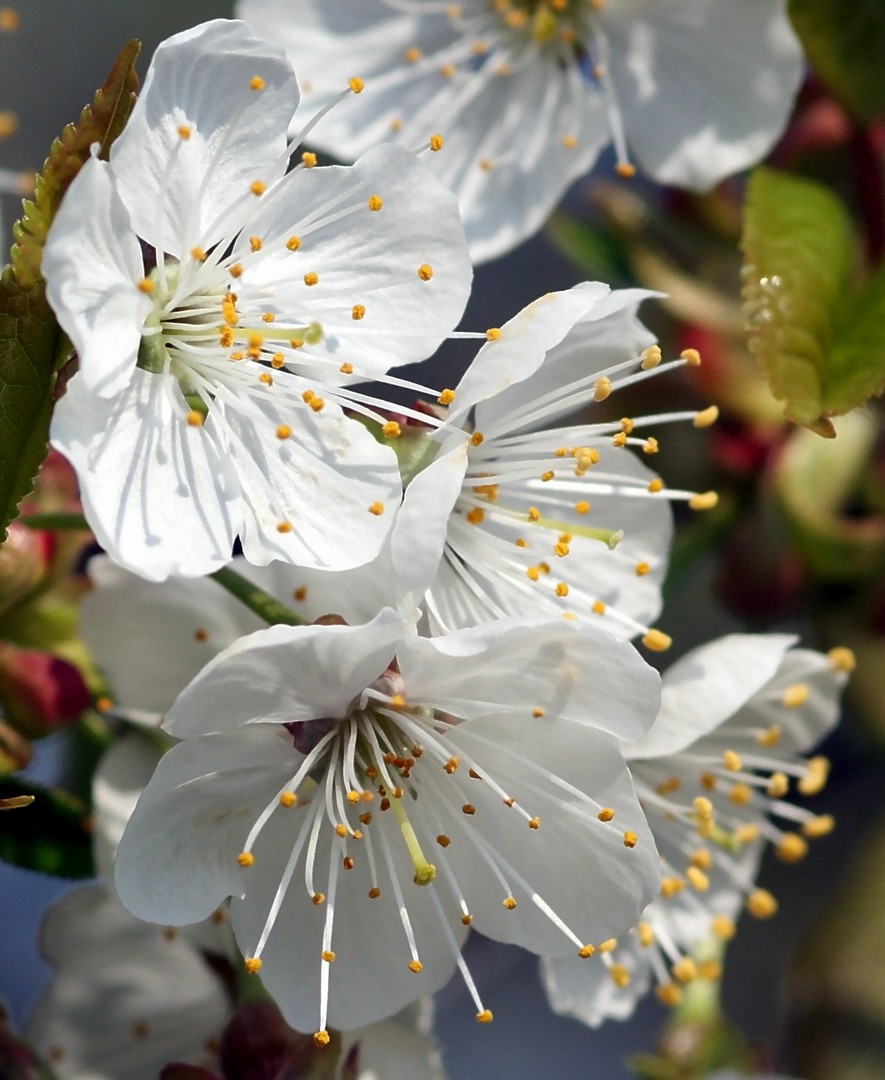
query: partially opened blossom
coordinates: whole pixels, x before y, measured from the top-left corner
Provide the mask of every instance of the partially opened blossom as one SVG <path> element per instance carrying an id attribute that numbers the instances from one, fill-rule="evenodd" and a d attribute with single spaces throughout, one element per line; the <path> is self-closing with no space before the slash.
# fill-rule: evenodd
<path id="1" fill-rule="evenodd" d="M 337 5 L 323 0 L 239 0 L 237 11 L 270 40 L 284 42 L 299 71 L 306 99 L 322 105 L 338 91 L 343 66 L 357 65 L 368 90 L 357 109 L 328 116 L 312 137 L 318 145 L 347 160 L 392 133 L 406 146 L 420 145 L 431 130 L 443 132 L 447 146 L 436 162 L 438 173 L 458 194 L 474 260 L 482 261 L 503 253 L 539 228 L 571 182 L 589 170 L 609 143 L 614 146 L 619 173 L 633 175 L 633 158 L 657 181 L 702 190 L 761 159 L 784 128 L 802 72 L 801 49 L 787 19 L 784 0 L 459 0 L 353 0 Z"/>
<path id="2" fill-rule="evenodd" d="M 151 580 L 208 573 L 227 562 L 237 536 L 249 561 L 261 564 L 277 559 L 339 569 L 365 562 L 379 549 L 401 490 L 394 454 L 341 412 L 340 402 L 371 412 L 374 400 L 342 384 L 381 377 L 391 366 L 426 357 L 458 321 L 469 289 L 469 265 L 454 199 L 413 153 L 387 146 L 368 151 L 353 167 L 316 168 L 309 153 L 291 173 L 286 131 L 299 100 L 294 71 L 278 48 L 260 42 L 239 22 L 215 21 L 173 37 L 158 48 L 127 126 L 112 147 L 109 163 L 92 157 L 72 184 L 52 225 L 42 261 L 49 300 L 77 352 L 79 367 L 53 417 L 52 440 L 77 469 L 86 515 L 99 541 L 117 561 Z M 341 97 L 353 98 L 345 76 Z"/>
<path id="3" fill-rule="evenodd" d="M 602 963 L 581 966 L 560 958 L 543 962 L 545 981 L 553 1008 L 595 1026 L 608 1018 L 626 1018 L 653 983 L 660 1001 L 674 1005 L 681 997 L 681 986 L 699 976 L 718 979 L 720 945 L 734 935 L 736 917 L 743 907 L 756 918 L 769 918 L 777 912 L 777 899 L 754 883 L 760 859 L 768 843 L 782 860 L 793 863 L 806 855 L 809 839 L 828 834 L 834 821 L 802 805 L 802 799 L 818 792 L 826 781 L 828 766 L 823 756 L 804 757 L 837 722 L 839 696 L 854 662 L 849 650 L 836 649 L 827 654 L 793 647 L 795 639 L 785 635 L 731 635 L 694 650 L 665 672 L 661 711 L 649 734 L 625 751 L 636 787 L 660 851 L 663 874 L 660 897 L 648 906 L 635 930 L 602 949 Z"/>
<path id="4" fill-rule="evenodd" d="M 628 645 L 588 625 L 558 620 L 509 620 L 436 639 L 417 638 L 397 614 L 386 609 L 367 625 L 274 626 L 241 639 L 214 659 L 180 696 L 166 718 L 165 730 L 183 740 L 164 757 L 129 821 L 118 851 L 115 880 L 123 902 L 138 917 L 175 925 L 203 920 L 229 895 L 233 928 L 249 972 L 258 973 L 291 1025 L 325 1043 L 329 1026 L 349 1030 L 377 1021 L 441 986 L 459 966 L 482 1022 L 491 1019 L 459 954 L 468 926 L 543 954 L 591 954 L 593 945 L 634 923 L 657 886 L 658 859 L 616 741 L 641 737 L 657 707 L 657 677 Z"/>

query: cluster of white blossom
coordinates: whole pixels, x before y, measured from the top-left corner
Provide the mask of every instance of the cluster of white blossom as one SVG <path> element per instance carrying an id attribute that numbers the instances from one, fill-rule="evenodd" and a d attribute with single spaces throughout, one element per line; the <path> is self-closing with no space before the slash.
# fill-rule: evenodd
<path id="1" fill-rule="evenodd" d="M 621 175 L 637 160 L 656 179 L 703 187 L 761 157 L 784 124 L 801 66 L 780 0 L 302 0 L 241 0 L 242 21 L 214 21 L 172 38 L 157 50 L 133 113 L 105 162 L 94 155 L 69 189 L 49 235 L 43 265 L 49 299 L 80 360 L 52 421 L 52 440 L 77 470 L 87 520 L 109 558 L 93 559 L 82 632 L 114 691 L 110 713 L 131 727 L 106 755 L 95 780 L 96 856 L 103 883 L 66 898 L 45 925 L 45 950 L 59 974 L 32 1018 L 31 1035 L 65 1077 L 153 1078 L 170 1059 L 212 1066 L 232 1004 L 204 954 L 219 954 L 265 988 L 290 1024 L 322 1049 L 339 1030 L 365 1076 L 430 1075 L 431 1042 L 409 1007 L 461 973 L 481 1023 L 493 1018 L 460 951 L 470 929 L 538 954 L 552 1006 L 592 1024 L 627 1015 L 650 986 L 670 1005 L 692 979 L 718 977 L 719 951 L 742 906 L 765 918 L 777 904 L 754 880 L 765 842 L 790 861 L 833 824 L 784 797 L 821 788 L 827 764 L 804 756 L 833 724 L 851 655 L 800 650 L 789 636 L 731 636 L 695 650 L 660 678 L 632 643 L 660 652 L 670 641 L 657 627 L 675 500 L 701 512 L 715 505 L 715 493 L 671 490 L 645 464 L 665 423 L 713 424 L 716 409 L 617 419 L 607 403 L 621 388 L 700 361 L 693 349 L 667 362 L 636 314 L 647 293 L 591 283 L 544 295 L 500 327 L 490 328 L 459 386 L 427 388 L 390 371 L 428 356 L 455 330 L 470 291 L 471 262 L 502 253 L 538 228 L 566 187 L 613 142 Z M 293 614 L 270 627 L 207 576 L 228 565 Z M 324 166 L 301 143 L 308 140 L 356 164 Z M 319 113 L 302 118 L 295 71 Z M 403 388 L 421 399 L 405 407 L 390 397 Z"/>

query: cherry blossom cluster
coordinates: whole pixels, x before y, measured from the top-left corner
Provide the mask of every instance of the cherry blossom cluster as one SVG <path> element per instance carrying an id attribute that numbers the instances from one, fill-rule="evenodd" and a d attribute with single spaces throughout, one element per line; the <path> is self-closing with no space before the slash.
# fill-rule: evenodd
<path id="1" fill-rule="evenodd" d="M 552 1006 L 592 1024 L 627 1015 L 650 986 L 670 1006 L 694 978 L 713 978 L 741 907 L 764 919 L 777 901 L 754 882 L 765 843 L 790 862 L 834 823 L 788 797 L 813 795 L 826 781 L 826 760 L 806 756 L 833 725 L 851 654 L 802 650 L 789 635 L 733 635 L 690 652 L 660 677 L 642 656 L 670 646 L 657 621 L 676 502 L 700 513 L 716 505 L 716 493 L 669 489 L 648 466 L 664 424 L 712 425 L 716 408 L 620 417 L 618 392 L 701 361 L 693 349 L 667 359 L 637 315 L 650 293 L 589 282 L 541 297 L 503 324 L 471 335 L 482 343 L 458 386 L 428 386 L 392 372 L 429 356 L 455 331 L 470 292 L 471 261 L 492 258 L 537 229 L 566 187 L 612 142 L 623 176 L 638 162 L 657 179 L 703 187 L 759 158 L 783 125 L 801 63 L 779 3 L 703 2 L 354 0 L 345 4 L 241 0 L 242 21 L 211 21 L 159 47 L 129 121 L 105 161 L 94 155 L 68 190 L 42 260 L 50 302 L 80 361 L 53 415 L 51 440 L 77 470 L 86 518 L 107 556 L 93 559 L 81 630 L 112 691 L 105 711 L 128 730 L 106 754 L 95 780 L 97 887 L 67 897 L 45 924 L 45 952 L 60 972 L 32 1018 L 31 1036 L 64 1076 L 152 1077 L 170 1059 L 212 1070 L 231 1004 L 205 954 L 262 988 L 318 1052 L 334 1043 L 359 1076 L 427 1075 L 433 1047 L 413 1007 L 460 973 L 482 1024 L 494 1016 L 460 950 L 471 929 L 538 954 Z M 287 615 L 269 625 L 209 576 L 226 569 Z M 710 120 L 707 95 L 741 88 L 741 104 Z M 139 973 L 137 994 L 115 997 L 119 956 Z M 355 163 L 321 166 L 305 139 Z M 754 37 L 752 57 L 733 48 L 736 32 Z"/>

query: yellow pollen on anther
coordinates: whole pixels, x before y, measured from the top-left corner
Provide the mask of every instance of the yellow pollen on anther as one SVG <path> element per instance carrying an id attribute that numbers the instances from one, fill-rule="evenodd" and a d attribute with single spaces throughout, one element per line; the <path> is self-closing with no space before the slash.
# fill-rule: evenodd
<path id="1" fill-rule="evenodd" d="M 532 830 L 538 830 L 540 826 L 540 819 L 537 817 L 532 817 L 527 821 L 528 827 Z"/>
<path id="2" fill-rule="evenodd" d="M 614 951 L 618 943 L 616 938 L 609 938 L 599 944 L 598 949 L 601 953 L 610 953 Z"/>
<path id="3" fill-rule="evenodd" d="M 838 646 L 831 649 L 827 654 L 828 659 L 833 670 L 837 672 L 846 673 L 850 673 L 855 670 L 856 664 L 856 659 L 854 654 L 851 649 L 843 646 Z"/>
<path id="4" fill-rule="evenodd" d="M 683 880 L 677 877 L 664 877 L 661 881 L 660 890 L 661 896 L 666 899 L 671 898 L 684 890 L 685 885 Z"/>
<path id="5" fill-rule="evenodd" d="M 622 431 L 612 435 L 612 445 L 618 448 L 623 448 L 627 443 L 627 435 Z"/>
<path id="6" fill-rule="evenodd" d="M 796 833 L 785 833 L 781 838 L 775 849 L 777 855 L 783 862 L 794 863 L 804 858 L 808 851 L 808 843 L 803 837 Z"/>
<path id="7" fill-rule="evenodd" d="M 721 940 L 729 940 L 734 936 L 736 929 L 734 921 L 730 918 L 724 915 L 717 915 L 713 919 L 710 925 L 711 933 Z"/>
<path id="8" fill-rule="evenodd" d="M 752 797 L 752 790 L 747 784 L 734 784 L 728 795 L 730 801 L 734 804 L 740 806 L 744 806 L 748 804 Z"/>
<path id="9" fill-rule="evenodd" d="M 339 371 L 345 374 L 352 374 L 354 369 L 352 364 L 348 362 L 340 364 Z"/>
<path id="10" fill-rule="evenodd" d="M 709 799 L 703 796 L 697 796 L 692 801 L 693 807 L 698 817 L 707 820 L 712 820 L 713 814 L 713 804 Z"/>
<path id="11" fill-rule="evenodd" d="M 632 849 L 637 845 L 638 839 L 637 835 L 632 830 L 625 830 L 623 838 L 623 843 L 625 847 Z"/>
<path id="12" fill-rule="evenodd" d="M 777 902 L 773 895 L 765 889 L 757 888 L 750 893 L 746 901 L 746 908 L 753 917 L 762 920 L 770 918 L 777 912 L 778 906 Z"/>
<path id="13" fill-rule="evenodd" d="M 391 439 L 398 438 L 401 434 L 401 427 L 397 421 L 392 420 L 382 424 L 382 433 L 385 438 Z"/>
<path id="14" fill-rule="evenodd" d="M 321 954 L 322 960 L 328 963 L 333 963 L 336 957 L 335 953 L 329 950 L 324 950 Z"/>
<path id="15" fill-rule="evenodd" d="M 381 516 L 384 511 L 384 504 L 378 501 L 371 503 L 368 509 L 371 514 L 375 516 Z"/>
<path id="16" fill-rule="evenodd" d="M 440 834 L 436 837 L 436 841 L 439 846 L 446 848 L 451 844 L 451 840 L 446 834 Z"/>
<path id="17" fill-rule="evenodd" d="M 797 788 L 802 795 L 809 796 L 817 794 L 825 787 L 828 778 L 830 766 L 828 759 L 823 756 L 817 756 L 807 761 L 807 772 L 797 781 Z"/>
<path id="18" fill-rule="evenodd" d="M 351 77 L 348 81 L 348 85 L 351 91 L 355 94 L 361 93 L 364 88 L 364 81 L 358 77 Z"/>
<path id="19" fill-rule="evenodd" d="M 302 153 L 301 159 L 306 168 L 314 168 L 317 164 L 317 158 L 315 154 L 308 151 Z"/>
<path id="20" fill-rule="evenodd" d="M 266 191 L 266 184 L 259 180 L 255 180 L 250 185 L 250 190 L 253 195 L 260 196 Z"/>
<path id="21" fill-rule="evenodd" d="M 647 948 L 654 944 L 655 939 L 654 932 L 650 924 L 643 922 L 637 924 L 636 930 L 639 942 L 642 947 Z"/>
<path id="22" fill-rule="evenodd" d="M 635 572 L 636 576 L 641 577 L 647 575 L 651 569 L 650 565 L 646 562 L 638 562 L 635 567 Z"/>
<path id="23" fill-rule="evenodd" d="M 622 989 L 626 988 L 631 983 L 631 976 L 628 970 L 622 965 L 613 962 L 608 969 L 608 974 L 617 987 Z"/>
<path id="24" fill-rule="evenodd" d="M 417 274 L 422 281 L 427 282 L 431 280 L 433 276 L 433 272 L 432 267 L 428 264 L 425 263 L 418 267 Z"/>
<path id="25" fill-rule="evenodd" d="M 366 309 L 364 305 L 361 304 L 357 304 L 352 306 L 351 316 L 352 320 L 359 321 L 363 319 L 366 313 Z"/>
<path id="26" fill-rule="evenodd" d="M 280 440 L 285 440 L 291 437 L 292 433 L 292 429 L 289 425 L 281 424 L 276 428 L 276 437 Z"/>
<path id="27" fill-rule="evenodd" d="M 697 977 L 697 964 L 689 957 L 682 957 L 672 965 L 671 971 L 675 979 L 682 983 L 686 983 L 690 982 Z"/>
<path id="28" fill-rule="evenodd" d="M 229 275 L 235 279 L 237 279 L 242 275 L 243 271 L 243 267 L 241 263 L 235 263 L 229 267 Z"/>
<path id="29" fill-rule="evenodd" d="M 702 870 L 695 866 L 689 866 L 686 870 L 686 876 L 693 889 L 699 892 L 706 892 L 710 886 L 710 881 L 708 875 Z"/>
<path id="30" fill-rule="evenodd" d="M 610 396 L 612 389 L 611 380 L 606 376 L 601 376 L 594 384 L 593 399 L 597 402 L 601 402 L 605 400 Z"/>
<path id="31" fill-rule="evenodd" d="M 693 419 L 693 425 L 697 428 L 704 428 L 709 427 L 716 423 L 719 417 L 719 410 L 716 405 L 712 405 L 707 408 L 698 412 Z"/>
<path id="32" fill-rule="evenodd" d="M 383 206 L 383 200 L 378 195 L 374 194 L 369 196 L 367 203 L 368 209 L 371 211 L 376 212 L 381 210 Z"/>
<path id="33" fill-rule="evenodd" d="M 329 1033 L 325 1030 L 321 1030 L 314 1033 L 313 1038 L 314 1044 L 319 1048 L 327 1047 L 331 1041 Z"/>
<path id="34" fill-rule="evenodd" d="M 455 400 L 455 391 L 447 388 L 442 391 L 437 399 L 439 404 L 446 406 L 450 405 Z"/>
<path id="35" fill-rule="evenodd" d="M 780 725 L 774 724 L 767 729 L 756 736 L 756 741 L 761 747 L 768 748 L 774 747 L 781 740 L 782 730 Z"/>
<path id="36" fill-rule="evenodd" d="M 784 691 L 781 700 L 782 705 L 787 708 L 796 708 L 806 703 L 809 696 L 809 689 L 807 685 L 799 683 L 788 686 Z"/>
<path id="37" fill-rule="evenodd" d="M 511 896 L 509 896 L 502 901 L 504 907 L 508 910 L 514 910 L 517 906 L 517 901 Z"/>
<path id="38" fill-rule="evenodd" d="M 282 534 L 286 534 L 291 532 L 293 528 L 291 522 L 285 520 L 278 523 L 276 527 L 277 532 Z"/>
<path id="39" fill-rule="evenodd" d="M 249 82 L 249 88 L 254 91 L 259 91 L 265 89 L 265 81 L 260 75 L 254 75 Z"/>
<path id="40" fill-rule="evenodd" d="M 591 608 L 592 612 L 598 615 L 604 615 L 606 611 L 606 606 L 604 602 L 600 600 L 596 600 L 592 603 Z"/>
<path id="41" fill-rule="evenodd" d="M 699 351 L 693 348 L 684 349 L 680 354 L 680 358 L 683 359 L 688 366 L 699 366 L 701 363 L 701 357 Z"/>
<path id="42" fill-rule="evenodd" d="M 346 826 L 342 823 L 338 823 L 335 827 L 336 835 L 340 838 L 344 838 L 347 836 L 348 830 Z"/>
<path id="43" fill-rule="evenodd" d="M 473 507 L 465 516 L 468 523 L 475 525 L 482 523 L 485 517 L 485 511 L 480 507 Z"/>
<path id="44" fill-rule="evenodd" d="M 576 148 L 577 144 L 577 139 L 574 135 L 568 134 L 561 139 L 562 144 L 565 149 L 572 150 Z"/>
<path id="45" fill-rule="evenodd" d="M 789 780 L 785 773 L 779 771 L 772 774 L 766 789 L 768 796 L 775 798 L 779 798 L 785 795 L 789 788 Z"/>
<path id="46" fill-rule="evenodd" d="M 682 999 L 682 990 L 675 984 L 671 982 L 658 985 L 655 990 L 655 994 L 660 1003 L 668 1007 L 674 1007 L 678 1005 Z"/>
<path id="47" fill-rule="evenodd" d="M 318 274 L 314 272 L 308 272 L 303 277 L 304 284 L 309 287 L 315 286 L 319 282 Z"/>
<path id="48" fill-rule="evenodd" d="M 461 806 L 462 813 L 468 816 L 473 816 L 476 812 L 476 808 L 472 804 L 466 803 Z"/>
<path id="49" fill-rule="evenodd" d="M 497 327 L 493 327 L 486 330 L 486 335 L 487 340 L 492 341 L 498 340 L 501 336 L 501 329 Z"/>
<path id="50" fill-rule="evenodd" d="M 742 762 L 740 756 L 732 750 L 725 750 L 722 756 L 723 764 L 726 770 L 737 772 L 742 768 Z"/>
<path id="51" fill-rule="evenodd" d="M 559 582 L 555 587 L 555 594 L 559 597 L 564 597 L 569 594 L 569 590 L 568 585 L 564 582 Z"/>
<path id="52" fill-rule="evenodd" d="M 191 126 L 184 124 L 177 127 L 177 132 L 182 141 L 188 141 L 192 132 Z"/>
<path id="53" fill-rule="evenodd" d="M 190 250 L 191 257 L 197 261 L 201 262 L 205 262 L 207 257 L 206 251 L 202 247 L 196 246 Z"/>
<path id="54" fill-rule="evenodd" d="M 137 283 L 137 288 L 142 292 L 146 294 L 152 293 L 155 287 L 154 282 L 147 278 L 141 278 Z"/>
<path id="55" fill-rule="evenodd" d="M 405 60 L 409 63 L 415 63 L 421 59 L 422 53 L 420 49 L 416 46 L 409 47 L 411 48 L 406 49 L 403 55 Z"/>
<path id="56" fill-rule="evenodd" d="M 423 966 L 420 961 L 416 960 L 412 960 L 408 965 L 409 970 L 415 973 L 419 973 L 423 970 Z"/>
<path id="57" fill-rule="evenodd" d="M 648 455 L 659 453 L 659 445 L 657 440 L 653 437 L 648 437 L 644 442 L 642 446 L 643 452 Z"/>
<path id="58" fill-rule="evenodd" d="M 256 974 L 261 970 L 262 962 L 260 958 L 254 957 L 246 957 L 244 960 L 244 965 L 245 969 L 248 974 Z"/>
<path id="59" fill-rule="evenodd" d="M 575 503 L 574 508 L 577 513 L 582 515 L 588 513 L 590 509 L 590 503 L 585 500 L 581 500 Z"/>
<path id="60" fill-rule="evenodd" d="M 490 1023 L 493 1019 L 493 1015 L 492 1011 L 488 1009 L 484 1009 L 476 1014 L 476 1020 L 480 1023 Z"/>
<path id="61" fill-rule="evenodd" d="M 541 516 L 539 510 L 535 507 L 529 507 L 527 513 L 527 517 L 530 522 L 535 522 L 539 521 Z"/>
<path id="62" fill-rule="evenodd" d="M 650 629 L 641 639 L 644 646 L 652 651 L 665 651 L 670 648 L 673 639 L 668 635 L 657 629 Z"/>
<path id="63" fill-rule="evenodd" d="M 299 249 L 301 245 L 301 241 L 299 237 L 293 235 L 288 238 L 286 242 L 286 247 L 291 253 Z"/>
<path id="64" fill-rule="evenodd" d="M 192 410 L 187 413 L 185 418 L 188 426 L 195 427 L 199 427 L 203 425 L 204 421 L 204 417 L 202 413 L 196 410 Z"/>
<path id="65" fill-rule="evenodd" d="M 590 958 L 596 951 L 595 947 L 591 944 L 586 944 L 578 950 L 578 956 L 583 959 Z"/>
<path id="66" fill-rule="evenodd" d="M 295 805 L 297 801 L 297 797 L 293 792 L 285 791 L 279 795 L 279 803 L 284 807 L 289 808 Z"/>
<path id="67" fill-rule="evenodd" d="M 372 887 L 368 892 L 368 898 L 374 900 L 380 897 L 381 893 L 380 888 L 376 887 Z"/>
<path id="68" fill-rule="evenodd" d="M 602 822 L 609 822 L 614 818 L 615 814 L 614 808 L 604 807 L 597 814 L 598 819 Z"/>
<path id="69" fill-rule="evenodd" d="M 531 580 L 535 582 L 539 580 L 540 576 L 540 570 L 535 566 L 531 566 L 526 569 L 526 576 Z"/>
<path id="70" fill-rule="evenodd" d="M 655 478 L 646 486 L 649 493 L 657 493 L 663 490 L 664 485 L 662 480 L 659 478 Z"/>
<path id="71" fill-rule="evenodd" d="M 264 385 L 269 386 L 273 385 L 273 377 L 267 372 L 262 372 L 258 377 L 258 381 Z"/>
<path id="72" fill-rule="evenodd" d="M 827 835 L 832 832 L 835 825 L 835 819 L 830 814 L 824 814 L 813 818 L 802 824 L 802 833 L 810 839 L 816 839 Z"/>
<path id="73" fill-rule="evenodd" d="M 430 136 L 429 147 L 432 152 L 437 152 L 442 149 L 444 142 L 443 137 L 439 134 L 434 134 Z"/>
<path id="74" fill-rule="evenodd" d="M 660 365 L 662 358 L 662 353 L 659 345 L 651 345 L 640 353 L 640 367 L 644 370 L 649 370 Z"/>
<path id="75" fill-rule="evenodd" d="M 630 162 L 618 162 L 615 167 L 615 171 L 618 176 L 625 179 L 629 179 L 634 177 L 636 173 L 636 168 Z"/>
<path id="76" fill-rule="evenodd" d="M 757 824 L 748 822 L 737 827 L 732 834 L 735 842 L 739 845 L 745 845 L 754 842 L 759 837 L 759 828 Z"/>
<path id="77" fill-rule="evenodd" d="M 255 861 L 254 857 L 251 852 L 244 851 L 238 854 L 237 861 L 241 867 L 251 867 Z"/>

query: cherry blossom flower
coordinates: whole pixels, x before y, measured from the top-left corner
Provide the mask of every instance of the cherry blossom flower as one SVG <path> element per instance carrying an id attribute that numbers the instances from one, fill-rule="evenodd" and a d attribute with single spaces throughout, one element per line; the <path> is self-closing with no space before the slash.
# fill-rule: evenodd
<path id="1" fill-rule="evenodd" d="M 127 126 L 111 148 L 109 163 L 92 157 L 72 184 L 52 225 L 42 261 L 49 300 L 78 353 L 79 367 L 53 417 L 51 439 L 78 471 L 86 516 L 99 541 L 118 562 L 151 580 L 208 573 L 227 562 L 237 536 L 249 561 L 261 564 L 276 559 L 337 568 L 357 565 L 375 555 L 391 523 L 383 510 L 402 496 L 394 454 L 340 408 L 372 413 L 379 403 L 347 383 L 383 377 L 390 366 L 426 357 L 459 319 L 469 290 L 470 269 L 454 199 L 414 153 L 387 146 L 368 151 L 353 167 L 315 168 L 312 154 L 287 174 L 291 152 L 285 133 L 299 99 L 294 73 L 280 50 L 260 42 L 239 22 L 215 21 L 175 36 L 158 48 Z M 362 88 L 354 77 L 340 96 Z"/>
<path id="2" fill-rule="evenodd" d="M 258 973 L 291 1025 L 326 1044 L 329 1026 L 351 1030 L 381 1019 L 440 987 L 459 967 L 483 1022 L 491 1018 L 458 951 L 471 924 L 489 936 L 546 954 L 592 953 L 593 945 L 635 922 L 657 885 L 658 859 L 616 740 L 640 738 L 657 708 L 657 677 L 628 645 L 591 626 L 559 620 L 507 620 L 437 639 L 418 639 L 396 613 L 386 609 L 367 625 L 274 626 L 241 639 L 210 662 L 169 710 L 164 730 L 183 740 L 164 756 L 125 829 L 116 860 L 116 883 L 123 903 L 138 917 L 178 926 L 204 919 L 229 895 L 233 929 L 249 972 Z"/>
<path id="3" fill-rule="evenodd" d="M 351 0 L 342 6 L 316 0 L 293 7 L 287 0 L 239 0 L 237 11 L 267 37 L 284 42 L 301 75 L 306 99 L 322 105 L 337 91 L 342 64 L 357 64 L 368 89 L 357 110 L 335 112 L 312 136 L 316 144 L 346 159 L 392 133 L 407 147 L 424 142 L 428 130 L 443 132 L 447 147 L 434 163 L 459 198 L 475 262 L 502 254 L 539 229 L 570 183 L 592 168 L 604 148 L 613 143 L 620 175 L 634 174 L 631 156 L 657 181 L 702 190 L 761 159 L 784 128 L 802 73 L 802 51 L 787 19 L 784 0 L 504 0 Z"/>
<path id="4" fill-rule="evenodd" d="M 828 764 L 822 756 L 804 757 L 837 722 L 839 694 L 855 661 L 847 649 L 834 649 L 828 654 L 793 647 L 796 639 L 785 635 L 731 635 L 694 650 L 665 672 L 660 715 L 648 735 L 627 749 L 626 756 L 661 856 L 663 874 L 660 897 L 647 907 L 635 930 L 601 948 L 602 964 L 576 965 L 569 959 L 544 960 L 542 967 L 552 1008 L 596 1026 L 608 1018 L 627 1018 L 652 983 L 661 1002 L 672 1005 L 680 1000 L 682 986 L 697 977 L 719 978 L 721 945 L 735 934 L 735 918 L 743 906 L 755 918 L 770 918 L 778 908 L 774 896 L 754 883 L 764 846 L 769 843 L 782 860 L 793 863 L 806 855 L 809 839 L 829 833 L 833 820 L 785 798 L 792 782 L 799 797 L 816 794 L 827 780 Z"/>

